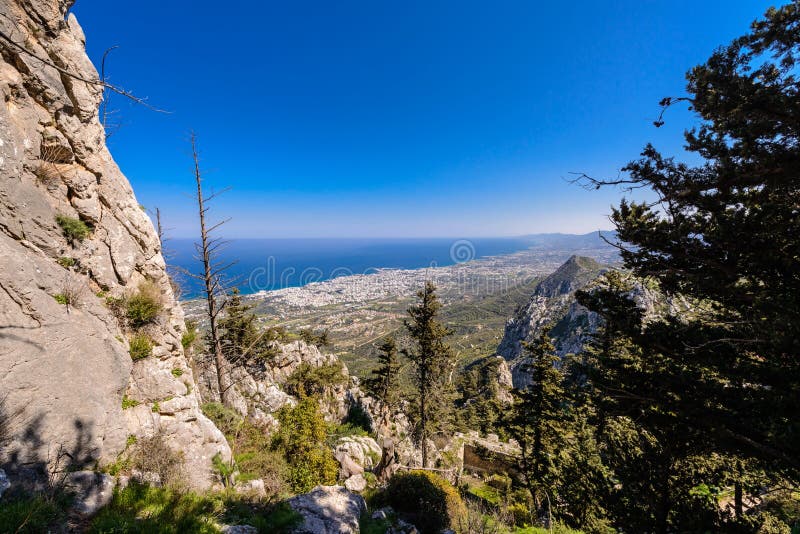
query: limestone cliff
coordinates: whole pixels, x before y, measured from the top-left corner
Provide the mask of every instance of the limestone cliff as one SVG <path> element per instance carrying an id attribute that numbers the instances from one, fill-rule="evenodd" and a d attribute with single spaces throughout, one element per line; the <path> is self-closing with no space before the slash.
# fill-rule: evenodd
<path id="1" fill-rule="evenodd" d="M 0 299 L 0 394 L 3 434 L 0 438 L 0 464 L 12 469 L 24 463 L 46 465 L 58 447 L 71 452 L 75 462 L 87 465 L 112 461 L 125 448 L 128 437 L 161 433 L 169 445 L 184 454 L 190 484 L 198 488 L 209 484 L 211 458 L 215 453 L 230 454 L 223 436 L 199 410 L 194 379 L 180 343 L 184 328 L 183 312 L 173 296 L 157 234 L 105 145 L 105 134 L 97 116 L 102 94 L 97 72 L 84 51 L 85 37 L 66 0 L 0 0 L 0 95 Z M 128 352 L 132 333 L 107 304 L 133 294 L 144 282 L 154 289 L 161 304 L 160 314 L 145 330 L 153 343 L 152 355 L 134 362 Z M 123 394 L 128 396 L 128 409 L 123 410 Z"/>
<path id="2" fill-rule="evenodd" d="M 585 287 L 607 269 L 589 257 L 572 256 L 554 272 L 537 285 L 528 304 L 519 309 L 514 317 L 508 321 L 503 338 L 496 352 L 510 363 L 514 387 L 520 387 L 529 383 L 523 371 L 525 356 L 522 344 L 534 340 L 545 326 L 551 326 L 557 352 L 561 356 L 580 351 L 587 335 L 595 331 L 597 327 L 598 317 L 581 306 L 575 300 L 574 295 L 576 291 Z"/>

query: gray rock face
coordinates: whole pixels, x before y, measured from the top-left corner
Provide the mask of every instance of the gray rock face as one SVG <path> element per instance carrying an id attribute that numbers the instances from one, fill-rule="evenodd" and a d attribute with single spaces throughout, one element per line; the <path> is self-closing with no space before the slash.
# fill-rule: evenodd
<path id="1" fill-rule="evenodd" d="M 589 257 L 572 256 L 557 270 L 538 284 L 528 305 L 519 310 L 515 316 L 508 321 L 503 338 L 497 349 L 497 353 L 509 362 L 514 387 L 524 387 L 530 381 L 523 370 L 525 359 L 523 343 L 535 340 L 545 326 L 552 325 L 551 335 L 555 338 L 556 350 L 559 356 L 580 351 L 587 336 L 596 330 L 598 317 L 581 306 L 574 299 L 575 291 L 583 288 L 602 274 L 606 268 Z"/>
<path id="2" fill-rule="evenodd" d="M 362 496 L 353 493 L 341 486 L 318 486 L 309 493 L 291 498 L 288 502 L 292 509 L 299 513 L 303 518 L 303 522 L 293 531 L 298 534 L 359 534 L 359 518 L 366 509 L 366 504 Z"/>
<path id="3" fill-rule="evenodd" d="M 339 439 L 334 447 L 334 456 L 341 465 L 340 474 L 341 478 L 346 479 L 354 475 L 359 475 L 363 474 L 365 470 L 371 470 L 376 467 L 381 458 L 382 450 L 378 444 L 373 438 L 365 436 L 347 436 Z"/>
<path id="4" fill-rule="evenodd" d="M 184 316 L 172 293 L 158 239 L 150 220 L 139 206 L 131 188 L 108 151 L 97 111 L 103 93 L 98 85 L 78 80 L 97 80 L 99 76 L 84 51 L 85 37 L 74 15 L 64 16 L 72 2 L 60 0 L 0 0 L 0 29 L 19 46 L 0 41 L 0 91 L 6 104 L 0 107 L 0 349 L 1 416 L 8 421 L 7 436 L 0 436 L 0 464 L 11 470 L 22 464 L 44 466 L 57 448 L 69 452 L 79 465 L 110 462 L 124 449 L 128 435 L 143 436 L 160 430 L 186 459 L 190 486 L 204 487 L 211 483 L 211 457 L 217 452 L 230 455 L 223 435 L 199 412 L 193 377 L 180 344 Z M 128 332 L 105 305 L 105 296 L 120 297 L 133 293 L 146 279 L 157 288 L 164 307 L 156 323 L 146 329 L 154 344 L 153 356 L 133 363 L 128 353 Z M 122 394 L 145 404 L 174 397 L 164 413 L 122 411 Z M 55 218 L 60 215 L 83 221 L 92 231 L 86 239 L 68 239 Z M 181 369 L 180 378 L 172 374 L 173 369 Z"/>
<path id="5" fill-rule="evenodd" d="M 65 481 L 65 488 L 75 493 L 75 499 L 71 507 L 80 514 L 86 516 L 92 516 L 111 501 L 116 481 L 112 476 L 100 473 L 89 471 L 80 471 L 67 474 Z"/>

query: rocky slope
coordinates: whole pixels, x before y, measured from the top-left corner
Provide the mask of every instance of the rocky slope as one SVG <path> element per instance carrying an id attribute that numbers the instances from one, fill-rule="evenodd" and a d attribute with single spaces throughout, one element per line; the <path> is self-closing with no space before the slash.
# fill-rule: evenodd
<path id="1" fill-rule="evenodd" d="M 527 384 L 527 379 L 522 369 L 525 358 L 524 350 L 522 344 L 536 339 L 545 326 L 552 326 L 551 334 L 555 339 L 556 352 L 561 356 L 580 351 L 587 335 L 596 330 L 598 317 L 581 306 L 574 299 L 575 292 L 585 287 L 609 269 L 590 258 L 578 256 L 572 256 L 561 266 L 537 285 L 528 304 L 519 309 L 514 317 L 509 320 L 506 326 L 503 338 L 496 352 L 510 363 L 514 387 L 520 387 Z"/>
<path id="2" fill-rule="evenodd" d="M 210 459 L 215 453 L 230 454 L 223 436 L 199 411 L 194 379 L 180 343 L 184 328 L 183 313 L 173 296 L 157 234 L 109 152 L 97 111 L 102 95 L 97 73 L 84 51 L 85 37 L 75 17 L 67 11 L 73 2 L 61 0 L 0 0 L 0 93 L 4 99 L 0 109 L 0 353 L 0 395 L 4 436 L 0 436 L 0 464 L 12 471 L 23 464 L 45 466 L 58 456 L 56 450 L 70 451 L 73 462 L 85 465 L 114 461 L 130 437 L 161 433 L 169 445 L 184 454 L 190 484 L 198 488 L 210 484 Z M 106 304 L 133 294 L 145 283 L 156 289 L 161 308 L 157 318 L 145 328 L 154 345 L 152 356 L 133 362 L 128 350 L 132 332 Z M 91 232 L 83 239 L 74 233 L 69 240 L 63 226 L 82 228 L 77 219 Z M 123 394 L 135 405 L 123 411 Z"/>

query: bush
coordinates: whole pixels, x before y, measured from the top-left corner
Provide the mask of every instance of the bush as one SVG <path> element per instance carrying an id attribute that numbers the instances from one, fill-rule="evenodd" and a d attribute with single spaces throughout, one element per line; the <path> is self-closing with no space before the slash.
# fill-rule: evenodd
<path id="1" fill-rule="evenodd" d="M 181 454 L 176 452 L 169 447 L 161 434 L 156 434 L 150 437 L 137 439 L 130 458 L 131 469 L 137 469 L 143 472 L 149 472 L 157 474 L 162 485 L 166 487 L 178 488 L 182 486 L 184 478 L 183 467 L 183 458 Z"/>
<path id="2" fill-rule="evenodd" d="M 345 384 L 347 379 L 343 371 L 343 364 L 340 362 L 318 366 L 314 366 L 304 361 L 287 379 L 285 386 L 288 393 L 298 396 L 321 394 L 329 388 Z"/>
<path id="3" fill-rule="evenodd" d="M 76 264 L 76 260 L 74 259 L 75 258 L 63 256 L 65 257 L 60 257 L 57 261 L 59 265 L 66 268 L 70 268 Z"/>
<path id="4" fill-rule="evenodd" d="M 455 527 L 462 516 L 466 514 L 466 508 L 457 490 L 445 479 L 428 471 L 418 470 L 396 473 L 390 480 L 387 489 L 387 500 L 393 508 L 420 529 L 423 534 L 436 533 L 444 529 Z"/>
<path id="5" fill-rule="evenodd" d="M 80 220 L 63 215 L 56 215 L 56 222 L 61 228 L 65 237 L 70 244 L 82 241 L 90 235 L 91 229 L 87 224 Z"/>
<path id="6" fill-rule="evenodd" d="M 129 325 L 134 329 L 142 327 L 155 321 L 163 307 L 160 292 L 153 282 L 143 282 L 139 287 L 137 293 L 124 299 L 125 315 Z"/>
<path id="7" fill-rule="evenodd" d="M 330 485 L 336 483 L 339 467 L 330 448 L 326 446 L 327 425 L 314 398 L 305 397 L 295 407 L 285 406 L 277 413 L 280 425 L 272 440 L 272 449 L 282 453 L 289 464 L 288 478 L 293 490 L 299 493 L 305 492 L 320 484 Z"/>
<path id="8" fill-rule="evenodd" d="M 265 489 L 268 497 L 281 495 L 287 491 L 288 465 L 281 452 L 272 450 L 272 440 L 264 429 L 243 418 L 236 412 L 219 403 L 207 403 L 202 406 L 203 413 L 222 431 L 229 443 L 233 452 L 235 464 L 239 472 L 237 480 L 242 482 L 259 478 L 264 481 Z"/>
<path id="9" fill-rule="evenodd" d="M 151 339 L 146 334 L 137 334 L 132 336 L 129 342 L 129 353 L 133 362 L 150 356 L 152 353 L 153 344 Z"/>

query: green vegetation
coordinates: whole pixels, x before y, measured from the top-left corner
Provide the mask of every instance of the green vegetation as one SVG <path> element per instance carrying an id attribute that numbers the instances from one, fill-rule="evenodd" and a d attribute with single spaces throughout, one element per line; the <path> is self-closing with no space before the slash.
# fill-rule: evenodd
<path id="1" fill-rule="evenodd" d="M 135 361 L 148 357 L 152 354 L 153 343 L 150 337 L 145 334 L 137 333 L 132 336 L 129 341 L 129 353 L 132 360 Z"/>
<path id="2" fill-rule="evenodd" d="M 313 345 L 319 348 L 328 348 L 332 346 L 332 343 L 329 337 L 329 330 L 324 330 L 318 334 L 309 329 L 304 329 L 299 332 L 299 338 L 308 344 Z"/>
<path id="3" fill-rule="evenodd" d="M 498 399 L 499 388 L 498 379 L 498 369 L 501 362 L 501 357 L 488 357 L 476 361 L 464 368 L 456 378 L 459 397 L 456 401 L 456 407 L 457 427 L 461 430 L 478 430 L 482 433 L 496 433 L 502 438 L 506 438 L 506 430 L 499 423 L 506 407 Z"/>
<path id="4" fill-rule="evenodd" d="M 386 490 L 386 498 L 389 504 L 399 513 L 410 521 L 424 534 L 437 533 L 444 529 L 454 527 L 458 524 L 459 519 L 466 514 L 466 508 L 457 490 L 448 481 L 429 471 L 415 470 L 406 472 L 399 472 L 392 477 Z"/>
<path id="5" fill-rule="evenodd" d="M 251 312 L 252 306 L 243 304 L 239 289 L 235 288 L 229 297 L 225 309 L 225 315 L 219 322 L 220 342 L 223 355 L 230 364 L 239 365 L 250 362 L 268 359 L 274 356 L 275 350 L 269 338 L 257 327 L 255 314 Z"/>
<path id="6" fill-rule="evenodd" d="M 273 438 L 272 448 L 281 451 L 289 465 L 288 480 L 293 490 L 299 493 L 307 492 L 318 484 L 330 485 L 336 482 L 340 465 L 335 459 L 331 450 L 326 444 L 327 426 L 321 413 L 316 399 L 312 397 L 304 397 L 295 407 L 285 406 L 276 414 L 281 425 Z"/>
<path id="7" fill-rule="evenodd" d="M 67 512 L 71 499 L 68 495 L 61 493 L 53 495 L 40 494 L 34 496 L 22 493 L 4 495 L 0 509 L 0 532 L 4 532 L 24 534 L 37 534 L 51 531 L 66 522 Z"/>
<path id="8" fill-rule="evenodd" d="M 171 370 L 171 374 L 176 378 L 182 376 L 184 373 L 185 372 L 181 369 L 179 368 L 175 368 Z"/>
<path id="9" fill-rule="evenodd" d="M 161 311 L 163 306 L 160 292 L 156 285 L 152 282 L 147 281 L 140 284 L 136 293 L 123 299 L 123 304 L 126 318 L 130 327 L 136 329 L 140 328 L 155 321 Z"/>
<path id="10" fill-rule="evenodd" d="M 436 295 L 433 283 L 427 281 L 425 287 L 416 294 L 420 302 L 408 309 L 409 319 L 404 323 L 414 344 L 413 348 L 404 350 L 403 354 L 413 363 L 416 394 L 414 408 L 412 415 L 415 421 L 415 437 L 421 448 L 423 467 L 428 467 L 428 443 L 434 432 L 448 429 L 452 420 L 452 403 L 454 396 L 449 378 L 455 364 L 451 349 L 443 340 L 453 332 L 438 321 L 441 304 Z"/>
<path id="11" fill-rule="evenodd" d="M 82 241 L 90 235 L 91 229 L 86 223 L 78 219 L 59 214 L 56 217 L 56 223 L 60 226 L 67 241 L 71 244 Z"/>
<path id="12" fill-rule="evenodd" d="M 385 406 L 390 409 L 397 405 L 399 398 L 399 378 L 400 364 L 398 360 L 397 348 L 395 340 L 392 336 L 387 336 L 379 347 L 378 366 L 372 373 L 372 377 L 364 381 L 364 385 L 367 391 Z"/>
<path id="13" fill-rule="evenodd" d="M 238 473 L 236 479 L 242 482 L 259 478 L 264 481 L 267 498 L 272 499 L 285 495 L 288 491 L 288 465 L 282 451 L 275 450 L 266 429 L 262 428 L 243 418 L 236 412 L 219 403 L 207 403 L 202 406 L 203 413 L 223 432 L 231 447 L 235 468 Z M 229 468 L 221 465 L 217 469 L 224 480 Z"/>
<path id="14" fill-rule="evenodd" d="M 565 393 L 561 385 L 562 376 L 556 366 L 559 360 L 549 336 L 549 329 L 545 328 L 536 342 L 524 345 L 527 355 L 530 359 L 524 368 L 530 375 L 531 385 L 521 391 L 515 391 L 515 400 L 512 411 L 505 424 L 510 435 L 519 443 L 521 450 L 520 469 L 523 475 L 525 484 L 531 494 L 537 515 L 542 515 L 549 495 L 554 494 L 559 469 L 558 452 L 561 447 L 561 441 L 566 432 L 563 422 Z"/>
<path id="15" fill-rule="evenodd" d="M 130 399 L 127 395 L 123 395 L 122 402 L 122 408 L 123 410 L 131 408 L 138 406 L 140 402 L 134 399 Z"/>
<path id="16" fill-rule="evenodd" d="M 285 386 L 286 391 L 293 395 L 299 396 L 314 395 L 319 395 L 332 388 L 346 384 L 348 378 L 344 373 L 342 362 L 336 361 L 335 363 L 325 364 L 319 366 L 315 366 L 305 362 L 301 363 L 298 367 L 286 381 Z"/>
<path id="17" fill-rule="evenodd" d="M 75 259 L 71 257 L 64 256 L 60 257 L 57 261 L 60 266 L 67 268 L 73 267 L 77 263 Z"/>
<path id="18" fill-rule="evenodd" d="M 197 327 L 197 322 L 190 320 L 185 320 L 185 330 L 181 338 L 181 344 L 185 350 L 194 349 L 200 341 L 199 333 Z"/>
<path id="19" fill-rule="evenodd" d="M 69 304 L 69 300 L 66 294 L 57 294 L 53 296 L 56 302 L 62 305 L 67 305 Z"/>
<path id="20" fill-rule="evenodd" d="M 111 503 L 92 520 L 88 532 L 97 534 L 115 532 L 135 534 L 181 534 L 186 532 L 216 534 L 221 532 L 220 523 L 235 524 L 246 524 L 256 527 L 260 533 L 288 533 L 302 518 L 283 503 L 271 506 L 244 501 L 233 493 L 211 493 L 202 495 L 191 492 L 182 492 L 168 488 L 158 488 L 131 482 L 124 490 L 116 489 Z"/>

